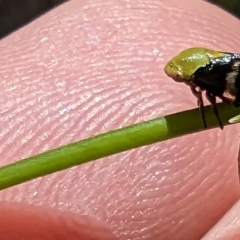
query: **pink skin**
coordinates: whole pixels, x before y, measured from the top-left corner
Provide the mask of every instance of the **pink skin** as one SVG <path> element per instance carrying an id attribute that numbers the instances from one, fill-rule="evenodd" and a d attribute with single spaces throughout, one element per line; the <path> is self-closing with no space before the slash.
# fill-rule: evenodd
<path id="1" fill-rule="evenodd" d="M 72 0 L 48 13 L 22 29 L 0 41 L 1 110 L 1 165 L 7 164 L 25 157 L 103 132 L 163 115 L 196 107 L 196 100 L 186 85 L 174 82 L 163 73 L 164 65 L 171 57 L 183 49 L 192 46 L 204 46 L 234 52 L 239 51 L 240 33 L 240 21 L 214 6 L 200 0 L 134 1 L 115 0 L 85 1 Z M 239 144 L 239 125 L 234 125 L 222 131 L 217 129 L 191 135 L 126 152 L 78 167 L 47 176 L 0 192 L 1 203 L 0 232 L 1 240 L 24 239 L 117 239 L 171 239 L 175 240 L 190 239 L 199 239 L 210 229 L 204 240 L 215 239 L 229 239 L 227 234 L 240 234 L 240 221 L 232 227 L 234 214 L 228 213 L 211 232 L 212 228 L 239 198 L 239 187 L 237 169 L 237 156 Z M 239 203 L 229 211 L 235 211 L 235 217 L 240 215 Z M 216 237 L 215 231 L 226 238 Z M 228 227 L 230 231 L 224 231 Z"/>
<path id="2" fill-rule="evenodd" d="M 239 240 L 240 238 L 240 219 L 239 215 L 240 211 L 240 202 L 238 201 L 215 226 L 205 235 L 202 240 L 208 240 L 212 239 L 217 240 L 227 240 L 225 239 L 234 240 Z"/>

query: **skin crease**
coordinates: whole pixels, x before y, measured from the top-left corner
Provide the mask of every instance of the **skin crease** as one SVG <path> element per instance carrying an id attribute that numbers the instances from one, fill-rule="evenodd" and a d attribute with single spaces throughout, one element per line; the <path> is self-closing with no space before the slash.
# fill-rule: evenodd
<path id="1" fill-rule="evenodd" d="M 239 51 L 240 21 L 218 8 L 203 1 L 174 0 L 162 1 L 152 0 L 144 1 L 136 0 L 132 3 L 124 0 L 78 1 L 73 0 L 51 11 L 8 37 L 0 41 L 0 63 L 1 87 L 0 92 L 1 112 L 1 166 L 9 163 L 68 143 L 134 123 L 179 111 L 196 107 L 196 100 L 185 85 L 176 83 L 165 75 L 163 71 L 164 65 L 170 58 L 183 49 L 193 46 L 203 46 L 233 52 Z M 231 208 L 239 199 L 239 186 L 237 170 L 237 156 L 239 145 L 239 125 L 234 125 L 223 130 L 217 129 L 206 131 L 122 153 L 10 188 L 0 192 L 1 205 L 1 239 L 46 239 L 90 239 L 200 239 L 208 231 L 204 239 L 221 239 L 208 232 L 229 210 L 239 214 L 240 210 L 239 205 Z M 227 239 L 235 232 L 240 233 L 239 224 L 232 228 L 229 214 L 214 228 Z M 229 226 L 229 232 L 222 230 Z"/>
<path id="2" fill-rule="evenodd" d="M 237 240 L 240 238 L 240 230 L 239 232 L 240 226 L 240 220 L 239 216 L 240 208 L 240 202 L 238 201 L 215 226 L 210 230 L 202 240 L 207 240 L 211 239 L 224 240 L 226 239 Z"/>

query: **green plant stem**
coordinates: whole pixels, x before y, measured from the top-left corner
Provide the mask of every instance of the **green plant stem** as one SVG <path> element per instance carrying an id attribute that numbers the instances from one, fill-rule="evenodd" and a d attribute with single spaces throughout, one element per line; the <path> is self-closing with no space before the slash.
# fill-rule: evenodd
<path id="1" fill-rule="evenodd" d="M 204 130 L 202 120 L 198 109 L 193 109 L 144 122 L 113 131 L 93 137 L 52 150 L 17 162 L 0 168 L 0 190 L 25 182 L 29 180 L 59 171 L 78 165 L 111 155 L 139 147 L 170 139 L 192 133 Z M 223 104 L 219 104 L 218 107 L 223 124 L 226 125 L 229 119 L 239 113 L 239 109 L 229 105 Z M 218 123 L 209 106 L 205 108 L 206 120 L 209 128 L 218 127 Z"/>

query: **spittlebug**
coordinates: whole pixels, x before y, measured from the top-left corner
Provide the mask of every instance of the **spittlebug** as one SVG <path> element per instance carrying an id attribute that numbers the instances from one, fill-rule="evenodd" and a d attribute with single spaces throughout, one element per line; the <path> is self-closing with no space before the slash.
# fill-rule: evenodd
<path id="1" fill-rule="evenodd" d="M 223 129 L 223 125 L 219 116 L 216 104 L 216 97 L 220 98 L 223 101 L 233 103 L 236 107 L 240 107 L 240 54 L 234 53 L 223 52 L 199 47 L 195 47 L 184 50 L 170 60 L 165 66 L 164 70 L 167 75 L 177 82 L 182 82 L 188 85 L 197 99 L 198 104 L 205 128 L 207 128 L 204 113 L 204 106 L 202 96 L 202 91 L 206 91 L 206 96 L 212 106 L 215 115 L 219 123 L 220 128 Z M 234 121 L 240 121 L 240 115 L 231 120 Z"/>

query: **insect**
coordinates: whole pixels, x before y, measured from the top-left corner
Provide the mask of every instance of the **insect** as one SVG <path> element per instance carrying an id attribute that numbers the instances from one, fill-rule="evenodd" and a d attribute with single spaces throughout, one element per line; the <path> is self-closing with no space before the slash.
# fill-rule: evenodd
<path id="1" fill-rule="evenodd" d="M 220 118 L 216 104 L 216 99 L 217 97 L 223 101 L 234 104 L 236 107 L 240 107 L 240 54 L 234 53 L 224 52 L 198 47 L 192 47 L 181 52 L 170 60 L 166 65 L 164 69 L 165 73 L 175 81 L 184 83 L 189 86 L 193 94 L 197 99 L 198 106 L 200 110 L 203 121 L 204 127 L 207 128 L 207 126 L 204 114 L 204 105 L 202 97 L 202 92 L 205 91 L 206 97 L 212 106 L 213 111 L 218 121 L 220 128 L 223 129 L 223 125 Z M 240 115 L 231 119 L 232 122 L 240 121 Z"/>

